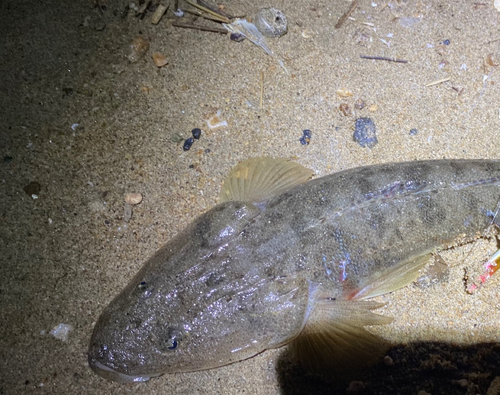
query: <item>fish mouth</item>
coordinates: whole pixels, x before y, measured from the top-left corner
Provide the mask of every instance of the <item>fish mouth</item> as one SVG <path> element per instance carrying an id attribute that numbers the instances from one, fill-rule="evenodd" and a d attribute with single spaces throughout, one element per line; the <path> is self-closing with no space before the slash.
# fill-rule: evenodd
<path id="1" fill-rule="evenodd" d="M 160 373 L 147 375 L 137 375 L 139 376 L 130 375 L 117 371 L 103 364 L 96 359 L 90 355 L 88 355 L 88 362 L 89 366 L 95 373 L 104 378 L 108 380 L 114 381 L 120 383 L 132 383 L 143 382 L 147 381 L 152 377 L 156 377 L 161 375 Z"/>

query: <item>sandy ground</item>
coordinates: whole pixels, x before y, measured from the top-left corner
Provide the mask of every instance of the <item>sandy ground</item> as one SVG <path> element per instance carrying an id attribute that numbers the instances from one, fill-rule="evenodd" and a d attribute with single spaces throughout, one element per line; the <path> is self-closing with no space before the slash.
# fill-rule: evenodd
<path id="1" fill-rule="evenodd" d="M 385 364 L 357 373 L 355 383 L 335 381 L 329 384 L 308 376 L 288 361 L 283 350 L 269 351 L 249 360 L 226 367 L 197 373 L 168 375 L 145 384 L 121 385 L 100 379 L 87 366 L 86 352 L 92 329 L 99 314 L 153 252 L 198 215 L 214 205 L 223 176 L 239 161 L 258 154 L 293 158 L 321 175 L 365 164 L 432 158 L 499 158 L 500 69 L 484 63 L 489 53 L 500 59 L 500 16 L 492 1 L 394 1 L 387 7 L 364 0 L 340 29 L 333 28 L 350 3 L 346 1 L 227 1 L 225 10 L 252 16 L 260 7 L 272 5 L 283 9 L 289 20 L 289 33 L 268 43 L 289 71 L 287 75 L 274 59 L 246 40 L 237 44 L 224 35 L 171 27 L 172 6 L 159 25 L 151 25 L 151 12 L 138 19 L 125 1 L 7 1 L 0 2 L 0 209 L 0 312 L 0 394 L 39 393 L 91 394 L 97 393 L 172 394 L 254 394 L 346 393 L 348 387 L 360 393 L 486 394 L 497 394 L 495 377 L 500 375 L 498 277 L 472 297 L 464 292 L 462 281 L 465 266 L 477 272 L 483 260 L 495 250 L 495 242 L 476 243 L 447 252 L 444 257 L 449 266 L 448 281 L 425 287 L 413 285 L 385 297 L 385 313 L 397 317 L 394 323 L 378 330 L 387 338 L 404 345 L 389 352 Z M 379 143 L 373 149 L 363 148 L 352 140 L 354 124 L 357 117 L 370 117 L 376 124 Z M 150 44 L 147 53 L 135 63 L 129 60 L 131 41 L 140 35 Z M 124 193 L 139 192 L 145 197 L 126 223 Z M 65 343 L 47 333 L 61 322 L 75 327 Z M 182 151 L 182 142 L 196 126 L 204 132 L 189 151 Z M 219 110 L 229 126 L 210 130 L 205 120 Z M 360 54 L 407 59 L 408 64 L 361 59 Z M 157 69 L 150 57 L 155 50 L 166 55 L 169 65 Z M 310 145 L 299 144 L 303 128 L 313 131 Z M 345 102 L 353 112 L 345 116 L 338 108 Z M 421 19 L 412 26 L 402 26 L 413 16 Z M 353 105 L 360 98 L 367 104 L 361 111 Z M 343 98 L 336 93 L 341 88 L 353 94 Z M 260 108 L 261 72 L 264 76 L 262 104 Z M 446 82 L 427 87 L 427 83 L 448 78 Z"/>

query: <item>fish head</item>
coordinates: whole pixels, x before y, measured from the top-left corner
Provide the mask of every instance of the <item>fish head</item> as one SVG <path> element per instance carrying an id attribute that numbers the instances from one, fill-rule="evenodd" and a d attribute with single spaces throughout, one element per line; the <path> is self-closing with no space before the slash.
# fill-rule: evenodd
<path id="1" fill-rule="evenodd" d="M 279 311 L 283 317 L 300 305 L 302 309 L 305 302 L 298 303 L 298 285 L 291 281 L 261 278 L 253 265 L 248 264 L 248 252 L 234 240 L 234 236 L 240 233 L 245 224 L 258 213 L 258 209 L 229 201 L 206 213 L 183 232 L 160 249 L 143 267 L 127 286 L 103 311 L 94 328 L 88 352 L 89 366 L 103 378 L 120 382 L 140 382 L 165 373 L 187 372 L 213 368 L 248 358 L 283 341 L 283 331 L 291 325 L 302 326 L 300 314 L 294 314 L 299 323 L 288 317 L 286 325 L 274 318 Z"/>
<path id="2" fill-rule="evenodd" d="M 261 280 L 256 283 L 233 289 L 215 297 L 199 298 L 200 304 L 179 294 L 180 289 L 175 289 L 151 302 L 147 307 L 123 293 L 106 308 L 95 326 L 89 349 L 89 366 L 102 377 L 117 382 L 140 382 L 167 373 L 190 372 L 218 367 L 249 358 L 267 349 L 277 347 L 296 336 L 302 328 L 307 294 L 303 294 L 303 288 L 294 282 L 285 284 L 271 280 Z M 141 286 L 142 281 L 136 284 L 136 289 Z M 127 288 L 126 292 L 135 292 Z M 128 299 L 128 305 L 123 304 Z"/>

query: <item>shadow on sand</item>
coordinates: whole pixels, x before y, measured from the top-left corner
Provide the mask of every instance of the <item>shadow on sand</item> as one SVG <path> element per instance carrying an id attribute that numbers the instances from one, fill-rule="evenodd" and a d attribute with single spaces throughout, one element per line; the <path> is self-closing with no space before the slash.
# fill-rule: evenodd
<path id="1" fill-rule="evenodd" d="M 484 343 L 468 346 L 462 346 L 444 343 L 419 342 L 403 346 L 395 346 L 387 352 L 385 360 L 374 366 L 355 372 L 349 372 L 342 377 L 332 378 L 328 381 L 308 374 L 299 366 L 288 359 L 288 353 L 282 353 L 277 368 L 282 395 L 311 394 L 410 394 L 417 395 L 421 390 L 433 395 L 444 394 L 450 395 L 461 394 L 500 394 L 500 377 L 494 381 L 495 377 L 500 376 L 500 343 Z"/>

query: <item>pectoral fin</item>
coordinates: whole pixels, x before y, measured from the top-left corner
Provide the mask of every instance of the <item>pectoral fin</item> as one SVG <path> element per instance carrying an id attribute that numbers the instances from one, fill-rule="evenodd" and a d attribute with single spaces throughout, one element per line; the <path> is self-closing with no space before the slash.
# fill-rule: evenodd
<path id="1" fill-rule="evenodd" d="M 383 305 L 373 301 L 341 301 L 325 299 L 317 302 L 301 333 L 291 344 L 292 355 L 302 364 L 313 373 L 329 375 L 365 366 L 376 361 L 388 348 L 388 343 L 381 338 L 367 331 L 364 327 L 368 325 L 379 325 L 391 323 L 392 318 L 373 313 L 370 311 Z"/>
<path id="2" fill-rule="evenodd" d="M 401 263 L 396 268 L 392 268 L 386 272 L 368 281 L 367 284 L 346 297 L 351 300 L 358 300 L 370 298 L 394 291 L 408 285 L 417 279 L 421 270 L 433 256 L 430 253 Z"/>

